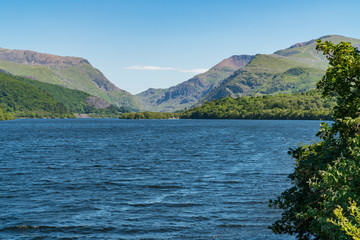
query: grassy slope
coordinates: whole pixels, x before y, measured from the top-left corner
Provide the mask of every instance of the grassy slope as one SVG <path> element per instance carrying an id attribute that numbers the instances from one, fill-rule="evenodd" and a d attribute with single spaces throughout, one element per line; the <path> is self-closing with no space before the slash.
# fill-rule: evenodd
<path id="1" fill-rule="evenodd" d="M 33 85 L 49 94 L 57 101 L 64 104 L 67 108 L 76 113 L 95 114 L 96 116 L 100 116 L 117 115 L 127 111 L 121 107 L 112 106 L 102 109 L 97 109 L 96 107 L 92 106 L 88 103 L 88 99 L 93 96 L 85 92 L 79 90 L 69 89 L 58 85 L 47 83 L 42 82 L 22 77 L 14 76 L 12 77 L 15 78 L 26 83 Z"/>
<path id="2" fill-rule="evenodd" d="M 324 72 L 323 70 L 308 67 L 305 62 L 299 62 L 295 60 L 276 55 L 257 55 L 248 65 L 231 76 L 223 82 L 220 86 L 205 97 L 205 100 L 217 99 L 229 96 L 233 97 L 246 96 L 251 96 L 259 94 L 268 94 L 287 93 L 305 91 L 315 88 L 315 84 L 320 79 Z M 302 74 L 291 74 L 298 71 Z"/>
<path id="3" fill-rule="evenodd" d="M 142 108 L 145 110 L 157 111 L 161 111 L 163 107 L 158 107 L 156 102 L 164 96 L 167 89 L 157 89 L 151 88 L 147 90 L 136 95 L 135 94 L 136 97 L 142 105 Z"/>
<path id="4" fill-rule="evenodd" d="M 46 65 L 40 66 L 34 66 L 22 64 L 1 60 L 0 61 L 0 69 L 3 69 L 8 72 L 15 75 L 33 77 L 37 80 L 48 83 L 56 84 L 67 88 L 81 90 L 95 96 L 101 97 L 102 98 L 109 102 L 119 106 L 123 106 L 133 110 L 137 110 L 141 108 L 141 106 L 137 99 L 129 93 L 123 90 L 117 88 L 107 81 L 101 72 L 88 64 L 82 64 L 78 66 L 50 66 Z"/>
<path id="5" fill-rule="evenodd" d="M 41 82 L 34 80 L 22 77 L 13 77 L 19 80 L 37 87 L 38 88 L 46 92 L 51 95 L 54 99 L 64 104 L 66 107 L 74 112 L 79 113 L 86 113 L 84 112 L 83 112 L 83 108 L 87 106 L 86 100 L 91 96 L 91 95 L 85 92 L 78 90 L 69 89 L 58 85 L 47 83 Z"/>
<path id="6" fill-rule="evenodd" d="M 315 48 L 317 41 L 311 41 L 306 44 L 278 51 L 273 54 L 267 55 L 259 54 L 246 66 L 236 72 L 231 76 L 223 81 L 220 86 L 213 90 L 202 99 L 201 102 L 208 101 L 214 99 L 218 99 L 229 96 L 234 97 L 285 93 L 302 92 L 315 88 L 316 82 L 320 80 L 324 73 L 327 67 L 327 62 L 321 53 L 318 53 Z M 360 45 L 360 40 L 334 35 L 330 36 L 323 36 L 322 41 L 331 41 L 337 43 L 341 41 L 348 41 L 356 45 Z"/>
<path id="7" fill-rule="evenodd" d="M 50 95 L 44 91 L 32 85 L 19 80 L 8 74 L 0 73 L 0 106 L 7 112 L 13 113 L 15 117 L 27 117 L 31 118 L 33 117 L 40 118 L 44 117 L 59 118 L 75 117 L 74 116 L 71 111 L 66 108 L 63 104 L 58 102 Z"/>

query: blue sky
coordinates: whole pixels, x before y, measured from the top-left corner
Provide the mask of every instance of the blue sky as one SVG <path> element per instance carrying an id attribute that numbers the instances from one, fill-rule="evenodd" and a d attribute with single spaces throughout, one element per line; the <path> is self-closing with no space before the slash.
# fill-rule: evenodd
<path id="1" fill-rule="evenodd" d="M 88 59 L 92 65 L 104 73 L 107 78 L 120 88 L 135 94 L 150 88 L 163 88 L 173 86 L 190 78 L 200 72 L 208 69 L 223 59 L 234 55 L 263 53 L 267 54 L 288 47 L 293 44 L 330 34 L 338 34 L 360 39 L 360 1 L 352 0 L 318 0 L 288 1 L 275 0 L 114 0 L 0 0 L 0 26 L 1 32 L 0 47 L 12 49 L 25 49 L 65 56 L 76 56 Z"/>

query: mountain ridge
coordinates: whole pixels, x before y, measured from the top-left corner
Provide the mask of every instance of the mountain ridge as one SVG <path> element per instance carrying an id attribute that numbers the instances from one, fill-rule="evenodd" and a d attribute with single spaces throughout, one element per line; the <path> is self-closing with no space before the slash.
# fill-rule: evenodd
<path id="1" fill-rule="evenodd" d="M 89 61 L 83 58 L 78 57 L 62 56 L 55 55 L 46 53 L 40 53 L 35 51 L 29 50 L 8 49 L 0 48 L 0 59 L 2 60 L 9 61 L 21 64 L 25 64 L 34 66 L 49 65 L 71 65 L 71 66 L 84 64 L 83 63 L 91 65 Z"/>
<path id="2" fill-rule="evenodd" d="M 107 101 L 118 106 L 123 106 L 131 110 L 139 110 L 141 106 L 137 99 L 133 95 L 126 91 L 118 88 L 105 77 L 102 72 L 92 66 L 89 61 L 84 58 L 61 56 L 27 50 L 15 50 L 0 48 L 0 68 L 14 75 L 28 77 L 43 82 L 59 85 L 67 88 L 79 90 L 86 92 L 94 96 L 102 98 Z"/>
<path id="3" fill-rule="evenodd" d="M 151 88 L 139 94 L 135 95 L 143 105 L 143 109 L 149 111 L 157 111 L 172 112 L 200 105 L 206 101 L 227 97 L 255 96 L 260 95 L 273 95 L 281 93 L 290 93 L 303 92 L 316 88 L 316 82 L 321 79 L 327 68 L 328 64 L 327 59 L 320 53 L 316 49 L 316 41 L 320 39 L 324 41 L 331 41 L 336 44 L 342 41 L 352 42 L 354 46 L 360 46 L 360 40 L 339 35 L 326 35 L 319 38 L 301 42 L 296 43 L 284 49 L 278 50 L 271 54 L 241 55 L 234 55 L 221 61 L 204 73 L 197 75 L 190 79 L 175 86 L 165 89 L 155 89 Z"/>
<path id="4" fill-rule="evenodd" d="M 0 72 L 21 76 L 45 83 L 54 84 L 71 89 L 83 91 L 95 97 L 88 101 L 96 106 L 108 106 L 107 103 L 125 107 L 133 111 L 143 110 L 150 111 L 172 112 L 190 108 L 206 101 L 227 97 L 255 96 L 260 95 L 272 95 L 282 93 L 288 93 L 303 92 L 315 88 L 317 82 L 323 75 L 327 69 L 328 63 L 325 57 L 315 49 L 317 39 L 337 43 L 341 41 L 351 42 L 356 47 L 360 47 L 360 40 L 339 35 L 327 35 L 319 38 L 293 44 L 290 47 L 278 50 L 271 54 L 241 55 L 233 55 L 217 63 L 206 72 L 195 76 L 183 82 L 169 88 L 161 89 L 150 88 L 144 92 L 134 95 L 120 89 L 112 83 L 97 69 L 92 66 L 88 60 L 79 57 L 61 56 L 27 50 L 15 50 L 0 48 Z"/>
<path id="5" fill-rule="evenodd" d="M 325 57 L 316 50 L 316 38 L 312 40 L 292 45 L 288 48 L 276 51 L 272 54 L 258 54 L 244 67 L 238 70 L 233 74 L 222 81 L 220 85 L 215 88 L 201 99 L 200 102 L 209 101 L 226 97 L 240 97 L 244 96 L 271 95 L 282 93 L 291 93 L 307 91 L 316 88 L 316 82 L 321 79 L 327 69 L 328 63 Z M 347 41 L 356 46 L 360 44 L 360 40 L 337 35 L 328 35 L 318 38 L 324 41 L 330 41 L 337 44 L 341 41 Z"/>

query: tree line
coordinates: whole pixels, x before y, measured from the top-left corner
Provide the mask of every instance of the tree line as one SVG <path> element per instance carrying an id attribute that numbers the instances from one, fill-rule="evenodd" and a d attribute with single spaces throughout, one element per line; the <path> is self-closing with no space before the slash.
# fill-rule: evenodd
<path id="1" fill-rule="evenodd" d="M 332 120 L 332 112 L 336 103 L 333 98 L 322 98 L 320 92 L 313 90 L 308 92 L 289 94 L 270 95 L 251 97 L 246 96 L 235 98 L 228 97 L 207 102 L 200 106 L 192 108 L 188 110 L 174 113 L 154 112 L 125 113 L 119 118 L 126 119 L 167 119 L 171 118 L 190 119 L 282 119 L 305 120 L 313 120 L 315 119 Z"/>
<path id="2" fill-rule="evenodd" d="M 332 118 L 332 112 L 336 102 L 330 98 L 323 99 L 317 91 L 312 90 L 308 92 L 289 94 L 270 95 L 251 97 L 246 96 L 242 97 L 234 98 L 229 97 L 205 103 L 201 106 L 190 109 L 181 113 L 181 118 L 198 119 L 295 119 L 299 120 L 320 119 L 328 120 Z"/>

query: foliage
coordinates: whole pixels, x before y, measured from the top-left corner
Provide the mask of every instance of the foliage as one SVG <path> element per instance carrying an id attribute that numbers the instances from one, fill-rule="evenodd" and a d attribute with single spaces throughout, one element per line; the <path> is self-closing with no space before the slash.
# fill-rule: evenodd
<path id="1" fill-rule="evenodd" d="M 183 112 L 180 117 L 181 118 L 223 119 L 303 119 L 331 119 L 332 109 L 335 103 L 332 99 L 322 99 L 319 93 L 315 91 L 310 91 L 306 93 L 282 94 L 272 96 L 270 95 L 254 97 L 247 97 L 231 98 L 229 97 L 204 103 L 202 106 L 196 107 Z"/>
<path id="2" fill-rule="evenodd" d="M 129 113 L 125 113 L 120 116 L 120 119 L 171 119 L 178 118 L 178 115 L 180 115 L 176 113 L 158 112 L 142 112 L 136 113 L 133 112 Z"/>
<path id="3" fill-rule="evenodd" d="M 1 107 L 0 109 L 0 121 L 9 120 L 13 120 L 15 118 L 13 114 L 5 112 Z"/>
<path id="4" fill-rule="evenodd" d="M 88 102 L 88 98 L 100 99 L 94 97 L 87 93 L 79 90 L 70 89 L 57 85 L 38 81 L 31 79 L 0 72 L 0 77 L 2 82 L 2 86 L 0 98 L 0 105 L 9 112 L 14 112 L 17 117 L 32 118 L 55 117 L 73 117 L 72 112 L 89 114 L 93 117 L 116 117 L 125 112 L 129 111 L 123 107 L 119 107 L 112 105 L 102 108 L 98 108 Z M 54 111 L 40 106 L 41 105 L 47 105 L 61 105 L 62 111 L 67 111 L 70 115 L 68 116 L 51 113 L 48 113 Z M 52 107 L 56 109 L 60 107 Z M 100 100 L 104 102 L 101 98 Z"/>
<path id="5" fill-rule="evenodd" d="M 65 118 L 74 117 L 71 111 L 68 110 L 63 104 L 58 102 L 52 98 L 52 96 L 36 87 L 18 80 L 12 77 L 10 74 L 0 73 L 0 106 L 8 113 L 12 113 L 15 117 L 34 118 Z"/>
<path id="6" fill-rule="evenodd" d="M 283 209 L 282 217 L 272 225 L 272 230 L 276 233 L 283 233 L 294 234 L 299 239 L 351 239 L 346 233 L 326 219 L 335 217 L 333 211 L 339 206 L 343 207 L 349 197 L 358 202 L 360 190 L 360 133 L 360 117 L 358 117 L 360 90 L 359 78 L 360 54 L 358 50 L 349 43 L 342 42 L 336 45 L 329 42 L 318 41 L 317 49 L 323 52 L 329 62 L 329 67 L 325 75 L 318 84 L 318 88 L 322 90 L 323 96 L 335 96 L 337 104 L 333 114 L 335 119 L 332 126 L 323 123 L 317 135 L 321 140 L 310 145 L 301 146 L 296 149 L 291 149 L 290 153 L 296 161 L 294 173 L 289 176 L 294 186 L 284 192 L 276 199 L 270 202 L 271 206 Z M 344 217 L 350 216 L 349 212 L 345 212 Z"/>
<path id="7" fill-rule="evenodd" d="M 86 101 L 93 96 L 83 91 L 73 89 L 69 89 L 58 85 L 42 82 L 34 80 L 27 78 L 16 76 L 11 76 L 16 79 L 35 86 L 51 95 L 55 100 L 59 102 L 64 104 L 66 108 L 67 108 L 73 112 L 78 113 L 92 114 L 95 117 L 116 117 L 121 114 L 129 111 L 123 107 L 118 107 L 111 105 L 105 108 L 97 108 Z"/>
<path id="8" fill-rule="evenodd" d="M 357 206 L 357 203 L 353 200 L 350 199 L 349 203 L 350 203 L 348 210 L 352 219 L 347 218 L 344 214 L 343 209 L 340 205 L 334 210 L 334 214 L 335 214 L 337 220 L 331 219 L 326 219 L 330 222 L 339 227 L 355 240 L 360 240 L 360 210 Z"/>
<path id="9" fill-rule="evenodd" d="M 64 104 L 66 107 L 74 112 L 79 113 L 85 113 L 84 107 L 86 108 L 87 106 L 86 99 L 88 99 L 91 95 L 85 92 L 78 90 L 70 89 L 57 85 L 38 81 L 27 78 L 17 76 L 13 76 L 13 78 L 17 78 L 16 79 L 32 85 L 46 92 L 52 96 L 56 100 Z"/>
<path id="10" fill-rule="evenodd" d="M 91 117 L 96 117 L 107 118 L 111 117 L 112 118 L 118 117 L 125 113 L 127 113 L 130 111 L 123 107 L 119 107 L 112 105 L 109 106 L 105 108 L 99 109 L 98 110 L 95 106 L 91 106 L 89 105 L 85 108 L 84 109 L 84 113 L 88 113 Z"/>

